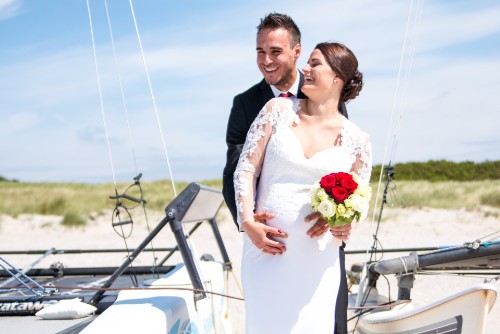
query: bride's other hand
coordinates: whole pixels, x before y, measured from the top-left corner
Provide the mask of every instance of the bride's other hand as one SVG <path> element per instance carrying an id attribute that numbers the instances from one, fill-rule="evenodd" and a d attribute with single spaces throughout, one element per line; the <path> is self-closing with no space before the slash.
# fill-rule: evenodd
<path id="1" fill-rule="evenodd" d="M 243 222 L 241 226 L 244 231 L 248 236 L 254 245 L 262 252 L 274 255 L 281 254 L 286 251 L 286 246 L 282 243 L 272 239 L 270 236 L 275 236 L 285 238 L 287 237 L 286 233 L 276 228 L 268 226 L 264 223 L 255 221 L 248 220 Z"/>
<path id="2" fill-rule="evenodd" d="M 316 221 L 312 227 L 307 231 L 307 235 L 308 235 L 312 238 L 319 237 L 323 235 L 324 233 L 328 231 L 329 227 L 326 221 L 321 215 L 319 212 L 314 212 L 306 217 L 305 220 L 308 224 L 309 223 L 315 220 L 317 220 Z"/>
<path id="3" fill-rule="evenodd" d="M 338 239 L 343 240 L 348 240 L 350 237 L 352 226 L 351 224 L 347 224 L 343 226 L 335 226 L 331 228 L 330 229 L 331 234 Z"/>

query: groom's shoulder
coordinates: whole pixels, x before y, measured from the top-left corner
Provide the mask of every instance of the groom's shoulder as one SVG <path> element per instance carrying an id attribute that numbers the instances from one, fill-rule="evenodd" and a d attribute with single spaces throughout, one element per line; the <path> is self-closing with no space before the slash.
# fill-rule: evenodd
<path id="1" fill-rule="evenodd" d="M 264 79 L 262 79 L 262 80 L 249 88 L 245 91 L 241 93 L 236 96 L 237 97 L 244 100 L 254 100 L 254 99 L 263 95 L 267 93 L 272 93 L 270 86 L 266 83 Z"/>

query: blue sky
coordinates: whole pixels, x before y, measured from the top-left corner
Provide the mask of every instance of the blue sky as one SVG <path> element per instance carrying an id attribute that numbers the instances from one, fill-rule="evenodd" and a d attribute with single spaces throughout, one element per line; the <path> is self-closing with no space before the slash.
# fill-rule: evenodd
<path id="1" fill-rule="evenodd" d="M 339 41 L 349 46 L 357 55 L 366 84 L 359 97 L 348 105 L 350 118 L 371 136 L 375 163 L 422 161 L 434 159 L 485 161 L 500 159 L 500 4 L 496 1 L 424 1 L 416 33 L 406 43 L 413 52 L 401 55 L 409 13 L 416 14 L 417 1 L 259 1 L 134 1 L 134 8 L 158 115 L 158 122 L 148 85 L 128 1 L 107 0 L 117 57 L 114 61 L 103 0 L 90 0 L 103 100 L 104 117 L 101 111 L 86 0 L 0 0 L 0 175 L 25 181 L 96 182 L 129 181 L 139 171 L 149 180 L 170 178 L 161 137 L 162 133 L 175 181 L 196 181 L 221 177 L 225 159 L 225 130 L 233 96 L 243 91 L 261 79 L 255 60 L 255 28 L 262 16 L 273 11 L 284 12 L 293 17 L 303 33 L 303 51 L 298 67 L 303 66 L 316 42 Z M 399 72 L 401 58 L 404 64 L 411 64 L 410 72 Z M 119 77 L 121 78 L 127 113 L 121 98 Z M 110 150 L 107 145 L 104 124 L 108 134 Z"/>

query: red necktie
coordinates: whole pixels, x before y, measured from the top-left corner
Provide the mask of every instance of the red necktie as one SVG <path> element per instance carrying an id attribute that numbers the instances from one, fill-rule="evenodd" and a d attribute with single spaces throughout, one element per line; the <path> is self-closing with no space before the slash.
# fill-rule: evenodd
<path id="1" fill-rule="evenodd" d="M 287 93 L 281 93 L 280 92 L 279 97 L 288 98 L 292 96 L 293 96 L 293 94 L 289 92 L 285 92 Z"/>

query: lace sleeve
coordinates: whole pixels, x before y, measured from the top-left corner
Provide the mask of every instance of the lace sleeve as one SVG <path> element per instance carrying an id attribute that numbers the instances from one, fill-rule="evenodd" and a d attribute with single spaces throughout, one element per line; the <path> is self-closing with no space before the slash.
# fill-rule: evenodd
<path id="1" fill-rule="evenodd" d="M 267 144 L 280 119 L 280 115 L 285 114 L 281 111 L 292 110 L 291 104 L 288 100 L 281 98 L 270 100 L 262 109 L 252 124 L 248 132 L 247 137 L 234 174 L 235 197 L 237 210 L 237 222 L 241 232 L 241 225 L 244 221 L 253 219 L 255 204 L 256 181 L 260 173 L 265 154 Z"/>
<path id="2" fill-rule="evenodd" d="M 354 149 L 355 156 L 355 160 L 352 166 L 352 171 L 359 175 L 364 182 L 369 183 L 371 175 L 372 169 L 372 152 L 371 143 L 369 137 L 366 133 L 361 133 L 358 139 L 357 144 Z"/>

